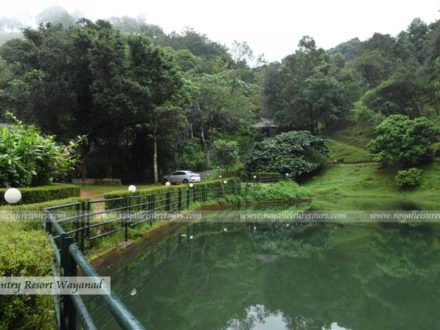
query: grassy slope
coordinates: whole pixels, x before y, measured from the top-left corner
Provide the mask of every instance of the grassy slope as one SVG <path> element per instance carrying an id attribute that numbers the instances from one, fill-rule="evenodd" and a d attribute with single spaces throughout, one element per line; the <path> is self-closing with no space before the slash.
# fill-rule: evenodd
<path id="1" fill-rule="evenodd" d="M 418 207 L 425 209 L 435 209 L 440 207 L 440 203 L 436 200 L 440 191 L 440 160 L 436 160 L 431 164 L 424 166 L 423 178 L 420 186 L 412 191 L 404 191 L 397 189 L 394 179 L 395 172 L 387 172 L 380 168 L 378 164 L 373 162 L 373 157 L 365 148 L 368 138 L 367 134 L 360 132 L 358 133 L 354 130 L 344 130 L 334 134 L 328 144 L 332 151 L 331 164 L 312 179 L 302 185 L 312 192 L 315 207 L 319 209 L 326 209 L 330 210 L 337 209 L 396 209 L 405 208 L 404 204 L 416 203 Z M 340 160 L 344 159 L 342 163 L 335 164 L 335 160 Z"/>

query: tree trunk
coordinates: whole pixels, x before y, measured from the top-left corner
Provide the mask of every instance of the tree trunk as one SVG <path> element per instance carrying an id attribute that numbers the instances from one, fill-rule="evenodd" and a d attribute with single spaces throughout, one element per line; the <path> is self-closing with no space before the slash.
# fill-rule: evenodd
<path id="1" fill-rule="evenodd" d="M 114 149 L 111 143 L 106 147 L 108 148 L 107 153 L 107 160 L 106 177 L 109 178 L 113 178 L 113 172 L 114 154 Z"/>
<path id="2" fill-rule="evenodd" d="M 153 152 L 154 150 L 153 158 L 153 162 L 154 180 L 155 184 L 157 184 L 159 183 L 158 174 L 158 166 L 157 157 L 158 159 L 157 152 L 157 135 L 155 131 L 153 138 Z"/>
<path id="3" fill-rule="evenodd" d="M 206 138 L 205 135 L 205 133 L 203 125 L 201 127 L 201 139 L 204 147 L 204 151 L 206 163 L 207 170 L 211 169 L 211 165 L 209 151 L 209 143 Z"/>

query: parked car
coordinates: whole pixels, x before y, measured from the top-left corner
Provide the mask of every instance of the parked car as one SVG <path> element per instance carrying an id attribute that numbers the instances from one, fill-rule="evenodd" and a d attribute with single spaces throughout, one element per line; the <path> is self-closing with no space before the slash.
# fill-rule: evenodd
<path id="1" fill-rule="evenodd" d="M 190 171 L 177 171 L 172 173 L 171 173 L 163 177 L 162 181 L 165 185 L 166 182 L 170 182 L 172 184 L 183 183 L 200 182 L 201 180 L 200 174 Z"/>

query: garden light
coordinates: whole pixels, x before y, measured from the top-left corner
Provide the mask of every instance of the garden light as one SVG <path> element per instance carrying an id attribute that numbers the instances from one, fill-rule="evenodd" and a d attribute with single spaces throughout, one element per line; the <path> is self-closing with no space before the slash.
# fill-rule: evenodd
<path id="1" fill-rule="evenodd" d="M 4 197 L 5 201 L 10 204 L 14 204 L 18 203 L 21 199 L 22 197 L 21 193 L 18 189 L 14 188 L 11 188 L 5 191 Z"/>
<path id="2" fill-rule="evenodd" d="M 137 188 L 136 187 L 135 185 L 131 185 L 128 187 L 128 191 L 132 193 L 135 193 Z"/>

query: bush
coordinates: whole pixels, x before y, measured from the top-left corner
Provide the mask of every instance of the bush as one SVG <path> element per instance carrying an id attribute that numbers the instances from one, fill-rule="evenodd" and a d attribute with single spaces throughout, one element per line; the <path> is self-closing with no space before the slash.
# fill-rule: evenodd
<path id="1" fill-rule="evenodd" d="M 46 234 L 42 229 L 43 209 L 47 207 L 81 201 L 79 197 L 43 203 L 13 206 L 0 206 L 0 220 L 2 224 L 2 233 L 0 237 L 0 276 L 50 276 L 53 252 Z M 25 296 L 3 296 L 0 300 L 0 329 L 46 329 L 55 328 L 54 321 L 52 296 Z M 22 218 L 26 216 L 26 222 L 16 221 Z"/>
<path id="2" fill-rule="evenodd" d="M 0 130 L 0 187 L 7 187 L 11 186 L 18 187 L 24 187 L 50 184 L 54 180 L 65 176 L 74 169 L 78 161 L 76 150 L 76 143 L 72 142 L 67 146 L 56 144 L 54 136 L 43 136 L 34 126 L 25 126 L 14 118 L 15 124 L 11 127 L 6 127 Z"/>
<path id="3" fill-rule="evenodd" d="M 432 124 L 427 118 L 423 117 L 412 119 L 403 115 L 392 115 L 383 120 L 375 129 L 377 137 L 369 143 L 368 147 L 371 153 L 375 154 L 375 159 L 386 166 L 403 166 L 414 165 L 432 159 L 434 154 L 432 147 L 433 143 L 436 142 L 436 136 L 437 132 Z"/>
<path id="4" fill-rule="evenodd" d="M 396 182 L 399 188 L 413 188 L 419 185 L 422 175 L 422 170 L 417 168 L 409 168 L 411 169 L 398 171 L 397 175 L 395 177 Z"/>
<path id="5" fill-rule="evenodd" d="M 262 142 L 256 143 L 246 163 L 246 167 L 249 172 L 269 172 L 288 173 L 293 177 L 297 177 L 304 174 L 313 172 L 319 168 L 325 163 L 325 159 L 330 153 L 322 138 L 313 135 L 307 131 L 292 131 L 283 133 L 271 138 L 265 138 Z"/>
<path id="6" fill-rule="evenodd" d="M 176 185 L 172 186 L 160 186 L 137 190 L 134 194 L 127 191 L 116 191 L 104 194 L 104 198 L 108 199 L 132 196 L 145 196 L 156 195 L 156 202 L 155 207 L 160 207 L 164 206 L 164 197 L 165 193 L 170 192 L 171 194 L 171 205 L 177 205 L 178 191 L 182 191 L 182 205 L 184 205 L 186 193 L 190 188 L 186 185 Z M 196 183 L 192 189 L 197 197 L 198 200 L 202 199 L 203 201 L 207 189 L 212 192 L 217 192 L 209 195 L 211 197 L 221 197 L 224 191 L 228 193 L 231 192 L 239 192 L 242 184 L 238 178 L 227 178 L 227 179 L 208 181 L 206 182 Z M 126 200 L 118 200 L 114 201 L 106 201 L 106 209 L 110 209 L 125 206 Z M 224 184 L 224 180 L 227 180 L 227 185 Z"/>
<path id="7" fill-rule="evenodd" d="M 19 188 L 22 195 L 22 199 L 19 204 L 25 204 L 40 203 L 53 200 L 62 199 L 73 197 L 80 197 L 80 187 L 76 185 L 66 184 L 53 184 L 53 185 L 37 187 L 27 188 Z M 0 193 L 1 197 L 0 201 L 0 205 L 3 205 L 7 204 L 3 197 L 4 194 L 7 189 L 0 189 Z"/>
<path id="8" fill-rule="evenodd" d="M 285 173 L 284 175 L 280 173 L 274 172 L 251 172 L 247 174 L 247 180 L 251 181 L 264 182 L 278 181 L 279 180 L 286 177 Z"/>
<path id="9" fill-rule="evenodd" d="M 311 197 L 310 192 L 303 188 L 293 181 L 289 180 L 290 181 L 284 181 L 269 185 L 256 185 L 251 188 L 244 197 L 248 200 L 263 200 L 267 201 L 274 200 L 290 200 L 307 199 Z"/>
<path id="10" fill-rule="evenodd" d="M 0 235 L 0 276 L 46 276 L 50 275 L 50 268 L 52 257 L 52 250 L 48 241 L 47 236 L 43 230 L 25 230 L 21 224 L 14 222 L 4 222 L 2 225 L 2 235 Z M 0 329 L 33 329 L 52 328 L 54 320 L 53 311 L 53 304 L 50 296 L 3 296 L 0 300 Z"/>

